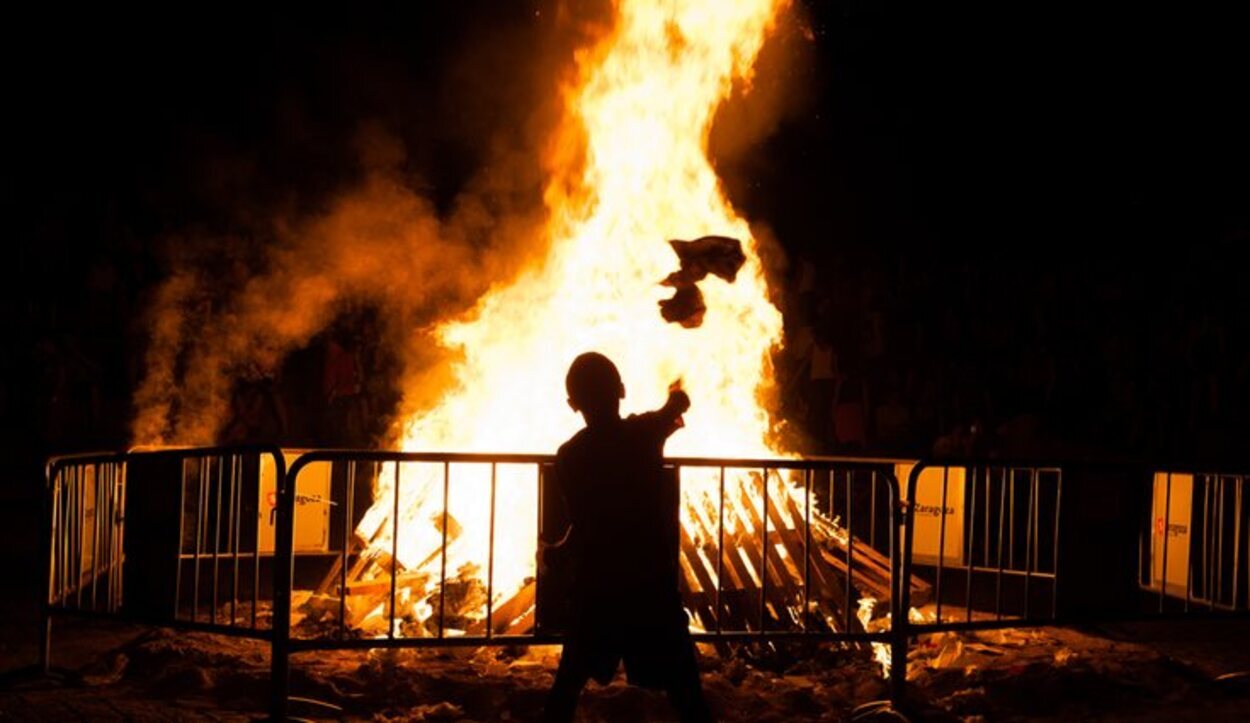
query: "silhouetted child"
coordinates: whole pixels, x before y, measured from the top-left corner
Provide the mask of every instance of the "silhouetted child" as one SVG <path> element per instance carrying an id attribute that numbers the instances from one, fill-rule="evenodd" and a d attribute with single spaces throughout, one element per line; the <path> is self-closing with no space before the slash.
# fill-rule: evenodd
<path id="1" fill-rule="evenodd" d="M 570 367 L 566 380 L 569 405 L 584 416 L 586 426 L 558 449 L 554 478 L 572 525 L 567 542 L 574 572 L 572 600 L 573 618 L 544 714 L 547 721 L 571 721 L 581 692 L 590 678 L 607 685 L 623 660 L 630 684 L 664 690 L 683 721 L 712 721 L 702 692 L 694 649 L 677 585 L 676 490 L 663 468 L 663 447 L 668 437 L 682 424 L 681 417 L 691 402 L 675 383 L 666 404 L 658 410 L 622 419 L 618 408 L 625 392 L 618 370 L 607 357 L 593 352 L 580 355 Z"/>

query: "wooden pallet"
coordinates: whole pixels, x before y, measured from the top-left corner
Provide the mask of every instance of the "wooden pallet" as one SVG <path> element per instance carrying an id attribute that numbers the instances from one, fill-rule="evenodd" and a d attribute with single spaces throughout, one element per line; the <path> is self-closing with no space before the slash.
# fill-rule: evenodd
<path id="1" fill-rule="evenodd" d="M 844 631 L 862 630 L 855 613 L 860 597 L 871 596 L 883 606 L 892 598 L 890 559 L 878 550 L 835 529 L 832 522 L 811 509 L 805 512 L 793 496 L 779 486 L 787 483 L 773 477 L 767 486 L 767 546 L 764 550 L 763 521 L 765 486 L 761 472 L 751 472 L 726 483 L 724 521 L 723 550 L 715 522 L 722 517 L 716 499 L 698 492 L 684 496 L 682 521 L 679 532 L 679 589 L 696 623 L 706 630 L 739 631 L 775 631 L 817 629 Z M 348 595 L 369 595 L 389 600 L 392 565 L 389 553 L 353 538 L 346 588 Z M 513 635 L 532 631 L 535 622 L 536 584 L 531 580 L 492 609 L 492 634 Z M 421 598 L 437 588 L 428 575 L 400 570 L 394 584 Z M 317 591 L 341 596 L 342 558 L 337 559 Z M 915 577 L 910 582 L 912 599 L 918 606 L 931 597 L 930 585 Z M 487 630 L 484 619 L 471 625 L 465 633 L 479 636 Z M 460 526 L 449 524 L 449 541 L 453 541 Z M 431 550 L 427 560 L 436 559 L 442 548 Z M 808 519 L 811 523 L 809 534 L 804 531 Z"/>

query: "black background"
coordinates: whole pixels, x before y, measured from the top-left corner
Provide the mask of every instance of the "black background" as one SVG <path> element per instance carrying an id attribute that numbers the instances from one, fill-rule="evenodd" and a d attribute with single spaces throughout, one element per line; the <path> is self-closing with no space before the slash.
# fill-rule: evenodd
<path id="1" fill-rule="evenodd" d="M 1078 330 L 1059 325 L 1057 344 L 1092 345 L 1110 329 L 1125 327 L 1146 346 L 1185 336 L 1186 322 L 1155 328 L 1176 307 L 1217 316 L 1237 358 L 1246 324 L 1239 258 L 1247 236 L 1247 119 L 1241 18 L 1190 8 L 959 5 L 814 0 L 802 3 L 812 40 L 786 92 L 797 96 L 770 135 L 722 164 L 730 196 L 749 218 L 768 224 L 791 259 L 812 259 L 830 286 L 867 285 L 912 317 L 955 287 L 965 298 L 956 310 L 966 324 L 1014 324 L 1028 316 L 1035 283 L 1057 285 Z M 125 443 L 129 389 L 144 336 L 137 319 L 147 291 L 164 277 L 163 240 L 174 234 L 248 229 L 277 208 L 314 211 L 358 179 L 352 133 L 364 120 L 377 120 L 404 139 L 414 180 L 442 206 L 478 171 L 484 155 L 472 139 L 508 122 L 494 113 L 507 103 L 508 83 L 465 82 L 456 72 L 474 55 L 489 55 L 500 72 L 550 36 L 557 12 L 549 3 L 466 2 L 373 4 L 325 10 L 199 4 L 161 9 L 41 9 L 5 23 L 6 215 L 4 407 L 7 457 L 29 472 L 47 452 Z M 40 390 L 40 342 L 48 338 L 97 339 L 84 352 L 114 383 L 99 427 L 65 439 L 44 439 L 30 423 L 48 403 Z M 85 280 L 103 258 L 121 268 L 124 324 L 93 319 Z M 941 272 L 936 283 L 899 289 L 899 264 Z M 1064 425 L 1069 435 L 1099 445 L 1098 423 Z M 842 327 L 855 327 L 861 308 L 838 304 Z M 973 338 L 957 358 L 986 356 Z M 1188 387 L 1190 379 L 1165 375 L 1162 383 Z M 1096 378 L 1077 385 L 1076 396 L 1099 386 Z M 1176 452 L 1196 450 L 1189 437 Z"/>

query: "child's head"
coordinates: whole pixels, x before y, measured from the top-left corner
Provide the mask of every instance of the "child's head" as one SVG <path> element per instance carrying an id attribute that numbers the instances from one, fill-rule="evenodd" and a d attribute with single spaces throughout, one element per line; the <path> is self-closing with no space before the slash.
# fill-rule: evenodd
<path id="1" fill-rule="evenodd" d="M 619 372 L 611 360 L 598 352 L 588 352 L 580 355 L 572 362 L 566 377 L 566 388 L 570 407 L 584 415 L 588 422 L 593 418 L 600 418 L 619 415 L 619 403 L 625 393 Z"/>

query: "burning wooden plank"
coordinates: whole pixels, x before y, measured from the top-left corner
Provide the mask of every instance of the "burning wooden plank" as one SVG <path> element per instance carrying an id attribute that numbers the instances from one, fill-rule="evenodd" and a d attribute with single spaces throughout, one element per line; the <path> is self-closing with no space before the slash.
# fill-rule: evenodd
<path id="1" fill-rule="evenodd" d="M 854 608 L 862 597 L 888 602 L 893 590 L 890 559 L 865 541 L 855 540 L 848 560 L 849 532 L 807 506 L 803 497 L 783 476 L 766 479 L 762 473 L 744 471 L 726 482 L 723 510 L 713 495 L 690 490 L 680 499 L 683 506 L 678 538 L 679 588 L 697 626 L 721 630 L 796 629 L 807 627 L 859 628 Z M 397 633 L 409 638 L 438 635 L 441 609 L 445 634 L 485 635 L 487 626 L 484 575 L 475 565 L 465 565 L 440 586 L 437 573 L 443 551 L 441 540 L 427 540 L 424 549 L 408 550 L 407 559 L 421 561 L 409 570 L 389 556 L 388 523 L 362 526 L 352 549 L 346 576 L 340 566 L 345 558 L 338 558 L 317 592 L 348 596 L 348 625 L 365 634 L 385 634 L 390 615 L 390 594 L 395 589 Z M 534 629 L 537 587 L 531 577 L 514 591 L 496 589 L 497 604 L 491 614 L 491 632 L 496 635 L 520 634 Z M 460 538 L 464 530 L 454 517 L 447 516 L 448 546 Z M 928 598 L 929 586 L 917 578 L 910 581 L 913 598 L 922 601 Z"/>

